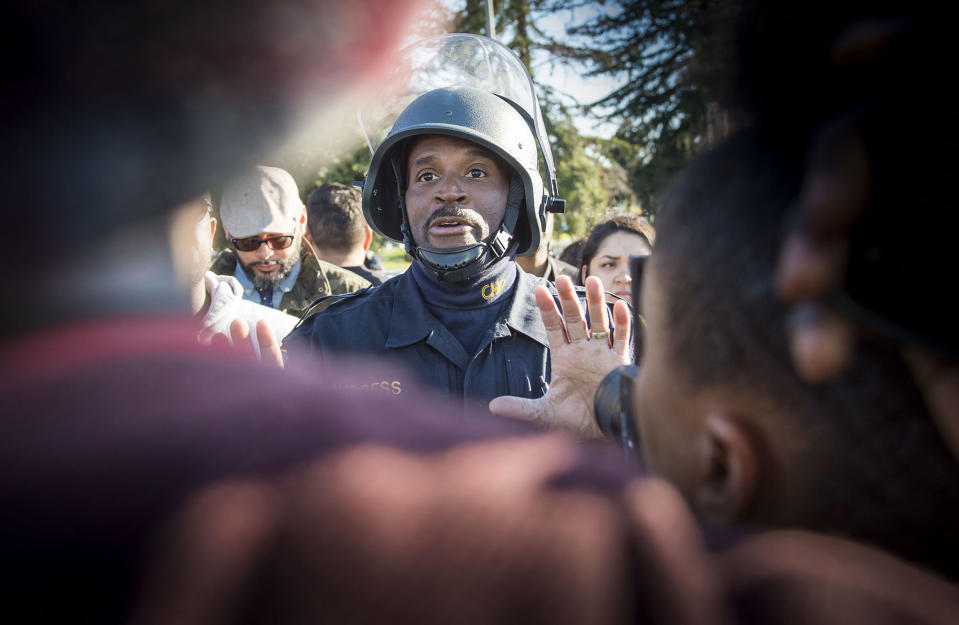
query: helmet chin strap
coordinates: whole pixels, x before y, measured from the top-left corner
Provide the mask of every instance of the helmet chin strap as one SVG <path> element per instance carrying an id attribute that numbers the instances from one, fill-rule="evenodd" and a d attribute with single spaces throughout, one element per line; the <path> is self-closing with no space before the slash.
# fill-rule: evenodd
<path id="1" fill-rule="evenodd" d="M 522 181 L 519 176 L 512 174 L 503 220 L 496 232 L 488 241 L 450 248 L 439 248 L 418 245 L 414 242 L 410 231 L 405 202 L 405 192 L 401 186 L 399 195 L 403 222 L 401 226 L 406 252 L 411 256 L 418 259 L 437 281 L 456 282 L 471 278 L 507 254 L 513 244 L 514 234 L 525 192 Z M 396 159 L 391 159 L 398 182 L 403 179 L 399 172 L 400 168 Z"/>

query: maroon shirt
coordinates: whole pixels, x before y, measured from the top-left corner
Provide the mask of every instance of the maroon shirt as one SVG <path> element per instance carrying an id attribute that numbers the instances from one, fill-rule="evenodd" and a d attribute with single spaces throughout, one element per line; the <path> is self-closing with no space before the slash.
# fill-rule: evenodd
<path id="1" fill-rule="evenodd" d="M 0 499 L 0 562 L 16 575 L 5 591 L 31 609 L 82 622 L 84 613 L 103 623 L 123 615 L 140 571 L 140 559 L 151 536 L 197 488 L 230 476 L 271 476 L 350 445 L 374 441 L 421 453 L 443 449 L 464 442 L 511 435 L 534 435 L 534 429 L 481 413 L 453 419 L 424 391 L 404 385 L 400 390 L 384 382 L 392 379 L 381 363 L 339 361 L 330 365 L 282 371 L 238 355 L 233 349 L 198 346 L 191 319 L 151 317 L 101 320 L 23 338 L 0 349 Z M 564 479 L 616 488 L 629 476 L 612 455 L 605 461 Z"/>

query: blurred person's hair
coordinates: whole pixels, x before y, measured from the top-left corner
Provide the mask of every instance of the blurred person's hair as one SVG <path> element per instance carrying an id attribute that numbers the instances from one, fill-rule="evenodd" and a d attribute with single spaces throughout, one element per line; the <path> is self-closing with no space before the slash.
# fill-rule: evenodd
<path id="1" fill-rule="evenodd" d="M 795 492 L 805 506 L 803 525 L 809 529 L 849 535 L 884 547 L 956 578 L 959 568 L 959 468 L 935 428 L 922 397 L 896 347 L 876 340 L 864 340 L 851 365 L 835 380 L 817 385 L 804 383 L 795 374 L 787 344 L 787 307 L 775 294 L 773 277 L 784 221 L 798 191 L 802 165 L 748 133 L 733 137 L 693 163 L 667 191 L 657 219 L 658 239 L 652 261 L 668 307 L 665 314 L 669 324 L 665 339 L 690 388 L 724 387 L 757 393 L 773 406 L 766 414 L 784 416 L 788 424 L 769 422 L 766 427 L 803 433 L 798 459 L 813 475 L 806 492 Z M 775 488 L 777 460 L 771 457 L 760 478 Z"/>
<path id="2" fill-rule="evenodd" d="M 563 250 L 559 256 L 558 259 L 571 265 L 578 268 L 581 266 L 582 250 L 585 243 L 585 238 L 580 238 L 568 244 Z"/>

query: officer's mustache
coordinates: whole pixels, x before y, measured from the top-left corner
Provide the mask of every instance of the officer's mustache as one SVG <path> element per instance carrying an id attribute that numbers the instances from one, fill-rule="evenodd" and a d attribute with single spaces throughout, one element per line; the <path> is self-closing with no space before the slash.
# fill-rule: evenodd
<path id="1" fill-rule="evenodd" d="M 425 222 L 427 229 L 435 220 L 446 217 L 454 217 L 464 221 L 471 225 L 472 227 L 482 229 L 482 224 L 477 222 L 477 214 L 473 211 L 462 207 L 458 205 L 443 205 L 432 212 Z"/>

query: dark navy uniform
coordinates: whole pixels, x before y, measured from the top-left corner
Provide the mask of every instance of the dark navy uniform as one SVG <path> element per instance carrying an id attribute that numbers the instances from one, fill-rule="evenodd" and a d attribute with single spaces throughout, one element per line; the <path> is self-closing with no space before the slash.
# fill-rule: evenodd
<path id="1" fill-rule="evenodd" d="M 304 350 L 314 357 L 322 357 L 340 352 L 382 356 L 386 355 L 406 369 L 409 375 L 452 399 L 463 398 L 487 401 L 502 394 L 535 399 L 545 394 L 550 378 L 550 361 L 546 332 L 534 295 L 535 285 L 550 283 L 519 270 L 512 299 L 498 319 L 487 331 L 474 354 L 468 354 L 447 328 L 442 325 L 430 311 L 411 273 L 407 271 L 375 288 L 353 295 L 344 296 L 321 312 L 306 316 L 284 341 L 284 347 L 291 352 Z M 402 389 L 404 380 L 388 380 L 391 389 Z"/>

